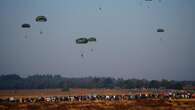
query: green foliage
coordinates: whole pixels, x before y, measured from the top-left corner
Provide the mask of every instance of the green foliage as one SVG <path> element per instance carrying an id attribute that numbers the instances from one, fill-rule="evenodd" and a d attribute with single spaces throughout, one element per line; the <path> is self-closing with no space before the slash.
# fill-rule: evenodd
<path id="1" fill-rule="evenodd" d="M 195 82 L 195 81 L 171 81 L 163 79 L 162 81 L 154 80 L 149 81 L 145 79 L 140 79 L 142 80 L 136 79 L 128 79 L 126 80 L 121 78 L 117 79 L 112 78 L 108 77 L 98 77 L 100 78 L 95 77 L 75 78 L 66 78 L 62 77 L 59 75 L 37 75 L 29 76 L 25 78 L 23 78 L 15 74 L 11 74 L 13 75 L 1 75 L 0 78 L 0 88 L 1 90 L 6 89 L 43 89 L 60 88 L 64 91 L 68 91 L 70 87 L 71 88 L 120 88 L 124 89 L 141 88 L 157 88 L 176 89 L 182 89 L 184 86 L 189 85 L 194 86 Z"/>

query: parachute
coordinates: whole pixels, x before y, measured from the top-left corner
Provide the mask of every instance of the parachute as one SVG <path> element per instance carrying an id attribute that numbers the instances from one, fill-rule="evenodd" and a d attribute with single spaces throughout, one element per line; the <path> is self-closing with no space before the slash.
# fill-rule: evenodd
<path id="1" fill-rule="evenodd" d="M 77 39 L 76 40 L 76 44 L 87 44 L 88 43 L 88 39 L 86 38 L 79 38 Z"/>
<path id="2" fill-rule="evenodd" d="M 157 32 L 165 32 L 165 30 L 161 28 L 157 29 Z"/>
<path id="3" fill-rule="evenodd" d="M 88 42 L 96 42 L 96 38 L 92 37 L 90 37 L 89 39 L 88 37 Z"/>
<path id="4" fill-rule="evenodd" d="M 83 37 L 84 38 L 77 38 L 76 41 L 76 45 L 77 43 L 80 49 L 81 57 L 84 58 L 85 48 L 86 44 L 88 43 L 88 39 Z"/>
<path id="5" fill-rule="evenodd" d="M 24 23 L 26 24 L 22 24 L 21 27 L 24 28 L 30 28 L 31 26 L 32 25 L 28 24 Z"/>
<path id="6" fill-rule="evenodd" d="M 83 37 L 81 38 L 77 38 L 75 41 L 77 45 L 78 43 L 78 45 L 80 49 L 81 57 L 84 58 L 85 49 L 89 47 L 91 52 L 95 51 L 94 50 L 94 45 L 95 45 L 97 40 L 95 39 L 97 38 L 93 37 L 87 38 Z"/>
<path id="7" fill-rule="evenodd" d="M 166 31 L 165 30 L 161 28 L 159 28 L 156 30 L 158 33 L 162 33 Z M 160 41 L 164 40 L 162 39 L 164 38 L 160 37 Z"/>
<path id="8" fill-rule="evenodd" d="M 36 22 L 47 22 L 47 18 L 44 16 L 37 16 L 36 18 Z"/>
<path id="9" fill-rule="evenodd" d="M 41 23 L 47 22 L 47 18 L 44 16 L 37 16 L 35 20 L 37 20 L 35 21 L 40 23 L 43 22 Z M 40 34 L 43 34 L 43 32 L 40 28 Z"/>
<path id="10" fill-rule="evenodd" d="M 27 37 L 27 32 L 31 27 L 31 25 L 26 23 L 25 23 L 21 25 L 21 28 L 25 29 L 25 36 L 23 37 L 27 38 L 28 36 Z"/>

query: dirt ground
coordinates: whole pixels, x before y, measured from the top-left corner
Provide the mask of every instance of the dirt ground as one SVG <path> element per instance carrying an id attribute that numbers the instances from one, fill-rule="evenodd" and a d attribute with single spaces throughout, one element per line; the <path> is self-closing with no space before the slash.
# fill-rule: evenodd
<path id="1" fill-rule="evenodd" d="M 0 105 L 0 110 L 195 110 L 195 101 L 175 101 L 171 102 L 156 100 L 133 100 L 131 101 L 104 101 L 94 102 L 90 101 L 80 102 L 74 102 L 64 103 L 66 102 L 60 103 L 45 103 L 27 104 L 8 104 Z"/>
<path id="2" fill-rule="evenodd" d="M 34 89 L 30 90 L 0 90 L 0 98 L 5 98 L 14 97 L 16 98 L 25 97 L 23 98 L 28 97 L 45 96 L 45 97 L 48 96 L 70 96 L 87 95 L 95 94 L 104 95 L 119 95 L 128 94 L 128 90 L 124 89 L 70 89 L 70 91 L 64 92 L 60 89 Z"/>

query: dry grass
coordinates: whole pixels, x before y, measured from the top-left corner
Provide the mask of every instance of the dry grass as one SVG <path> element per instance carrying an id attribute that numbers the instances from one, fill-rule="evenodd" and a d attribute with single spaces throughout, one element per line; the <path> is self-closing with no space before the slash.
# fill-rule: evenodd
<path id="1" fill-rule="evenodd" d="M 71 102 L 67 103 L 63 102 L 59 103 L 45 103 L 27 104 L 14 104 L 0 105 L 0 110 L 195 110 L 195 101 L 189 101 L 189 103 L 188 103 L 181 101 L 172 101 L 172 102 L 156 100 L 134 100 L 132 101 L 107 101 L 93 102 L 89 101 L 81 102 Z"/>
<path id="2" fill-rule="evenodd" d="M 66 92 L 61 91 L 61 89 L 34 89 L 30 90 L 0 90 L 0 98 L 6 98 L 13 97 L 17 98 L 24 97 L 28 97 L 45 96 L 65 96 L 69 95 L 69 96 L 73 95 L 71 96 L 84 95 L 94 94 L 105 95 L 119 95 L 128 94 L 128 90 L 124 89 L 70 89 L 70 91 Z"/>

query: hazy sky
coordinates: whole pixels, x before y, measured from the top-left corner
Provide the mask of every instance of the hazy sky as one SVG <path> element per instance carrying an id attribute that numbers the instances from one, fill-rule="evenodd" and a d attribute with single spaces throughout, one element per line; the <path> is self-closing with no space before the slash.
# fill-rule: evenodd
<path id="1" fill-rule="evenodd" d="M 0 0 L 0 74 L 11 74 L 15 73 L 26 76 L 39 73 L 40 74 L 50 73 L 51 74 L 58 74 L 69 77 L 102 76 L 106 76 L 128 78 L 165 79 L 188 80 L 195 80 L 195 0 L 162 0 L 162 2 L 158 2 L 158 0 L 154 0 L 151 2 L 147 2 L 143 0 Z M 79 45 L 75 43 L 75 39 L 81 37 L 97 37 L 97 43 L 84 45 Z M 39 23 L 35 22 L 35 17 L 43 14 L 49 20 L 45 23 Z M 31 29 L 22 29 L 20 25 L 24 23 L 28 23 L 31 24 Z M 161 28 L 165 29 L 165 33 L 157 33 L 156 29 Z M 44 31 L 42 35 L 38 34 L 40 30 Z M 81 52 L 84 52 L 84 58 L 81 58 Z M 93 53 L 89 50 L 93 48 Z M 28 35 L 27 39 L 23 36 Z"/>

